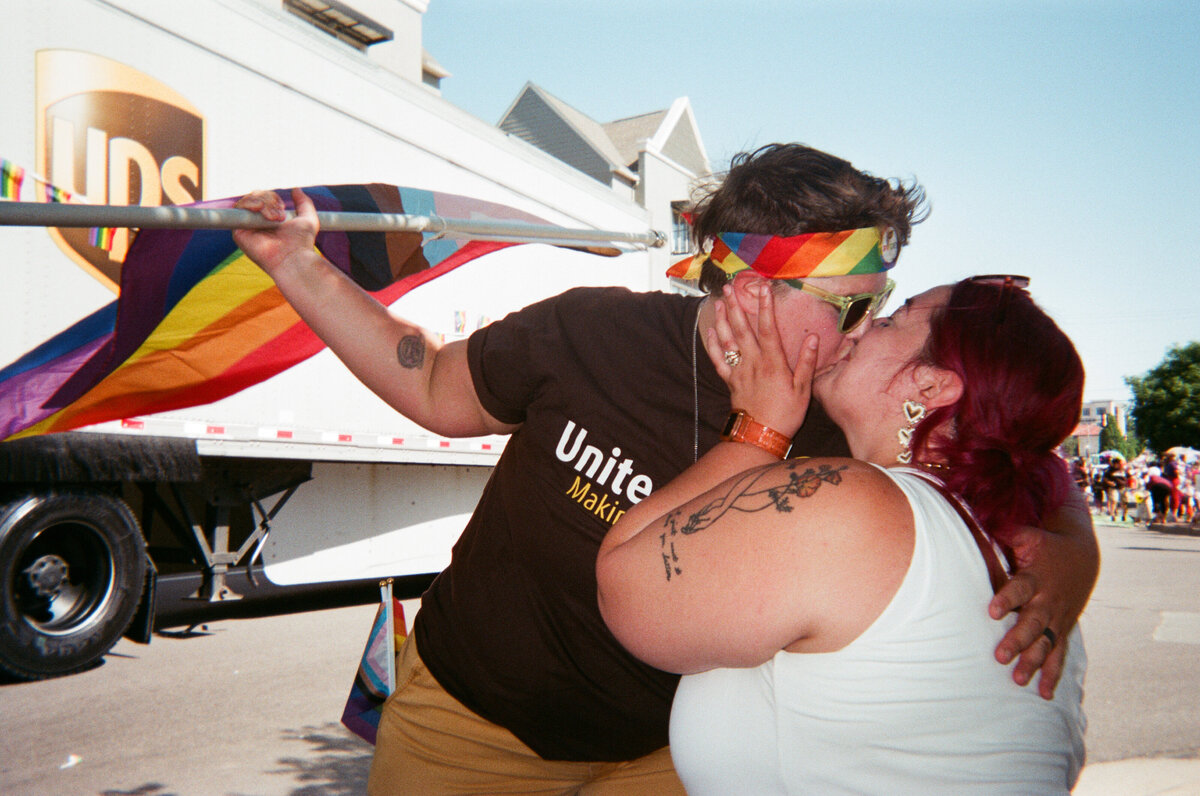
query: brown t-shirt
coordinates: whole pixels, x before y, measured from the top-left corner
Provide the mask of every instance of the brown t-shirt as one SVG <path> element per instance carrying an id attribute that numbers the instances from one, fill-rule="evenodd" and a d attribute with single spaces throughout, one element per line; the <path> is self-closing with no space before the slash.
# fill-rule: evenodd
<path id="1" fill-rule="evenodd" d="M 579 288 L 528 307 L 471 335 L 468 361 L 481 404 L 498 420 L 522 425 L 511 437 L 471 519 L 453 550 L 452 562 L 425 593 L 414 631 L 423 660 L 445 690 L 480 715 L 508 729 L 546 760 L 612 761 L 633 759 L 667 745 L 670 704 L 679 677 L 646 666 L 627 653 L 607 630 L 597 607 L 594 565 L 601 538 L 626 509 L 693 463 L 698 398 L 700 455 L 716 444 L 730 409 L 729 394 L 693 333 L 700 300 L 666 293 L 635 293 L 619 288 Z M 849 455 L 843 436 L 815 404 L 797 439 L 797 455 Z"/>

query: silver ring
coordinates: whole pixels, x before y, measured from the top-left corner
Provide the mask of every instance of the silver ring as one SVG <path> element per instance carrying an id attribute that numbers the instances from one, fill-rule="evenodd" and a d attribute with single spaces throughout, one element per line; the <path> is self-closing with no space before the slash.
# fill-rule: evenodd
<path id="1" fill-rule="evenodd" d="M 724 353 L 724 362 L 731 367 L 736 367 L 742 360 L 742 356 L 740 352 L 736 350 L 726 350 Z"/>
<path id="2" fill-rule="evenodd" d="M 1057 644 L 1057 636 L 1054 631 L 1047 627 L 1041 632 L 1050 642 L 1053 649 Z"/>

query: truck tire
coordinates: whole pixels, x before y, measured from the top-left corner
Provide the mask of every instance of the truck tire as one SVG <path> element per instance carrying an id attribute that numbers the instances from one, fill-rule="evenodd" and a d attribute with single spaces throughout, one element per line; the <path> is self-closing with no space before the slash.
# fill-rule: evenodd
<path id="1" fill-rule="evenodd" d="M 146 547 L 137 521 L 127 504 L 120 498 L 98 490 L 82 489 L 25 495 L 0 506 L 0 669 L 23 679 L 40 679 L 81 671 L 100 659 L 125 633 L 138 606 L 146 574 Z"/>

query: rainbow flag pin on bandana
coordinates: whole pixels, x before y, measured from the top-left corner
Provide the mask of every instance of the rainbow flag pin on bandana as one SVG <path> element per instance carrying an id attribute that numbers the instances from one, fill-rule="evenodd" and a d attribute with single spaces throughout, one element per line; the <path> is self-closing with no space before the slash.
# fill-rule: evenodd
<path id="1" fill-rule="evenodd" d="M 875 273 L 888 270 L 895 265 L 900 247 L 896 229 L 869 227 L 847 231 L 810 233 L 787 237 L 748 233 L 726 232 L 716 234 L 709 252 L 701 252 L 691 258 L 678 262 L 667 271 L 667 275 L 685 279 L 699 279 L 703 263 L 710 259 L 730 276 L 748 268 L 767 278 L 796 279 L 811 277 L 828 277 Z"/>

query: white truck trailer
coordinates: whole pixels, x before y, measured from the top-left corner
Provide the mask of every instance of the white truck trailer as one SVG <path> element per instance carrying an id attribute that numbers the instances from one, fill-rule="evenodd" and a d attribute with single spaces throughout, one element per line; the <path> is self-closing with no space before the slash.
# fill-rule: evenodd
<path id="1" fill-rule="evenodd" d="M 328 351 L 219 403 L 0 444 L 0 669 L 30 679 L 72 672 L 91 665 L 123 635 L 150 640 L 155 573 L 185 566 L 204 570 L 203 599 L 233 598 L 224 574 L 260 555 L 272 583 L 288 584 L 435 573 L 442 568 L 505 439 L 439 439 L 399 416 L 357 382 Z M 633 200 L 456 108 L 418 80 L 396 74 L 288 9 L 292 0 L 41 0 L 4 5 L 5 46 L 0 49 L 0 157 L 23 169 L 22 200 L 39 202 L 50 187 L 95 204 L 180 204 L 271 187 L 381 182 L 460 194 L 511 206 L 566 227 L 647 232 L 650 214 Z M 583 284 L 622 284 L 638 289 L 664 288 L 668 254 L 650 249 L 607 259 L 534 243 L 483 257 L 405 295 L 393 310 L 453 339 L 537 299 Z M 0 232 L 5 288 L 0 293 L 0 367 L 114 299 L 127 238 L 119 232 L 111 251 L 89 244 L 85 230 L 3 227 Z M 418 17 L 426 0 L 376 0 Z"/>

